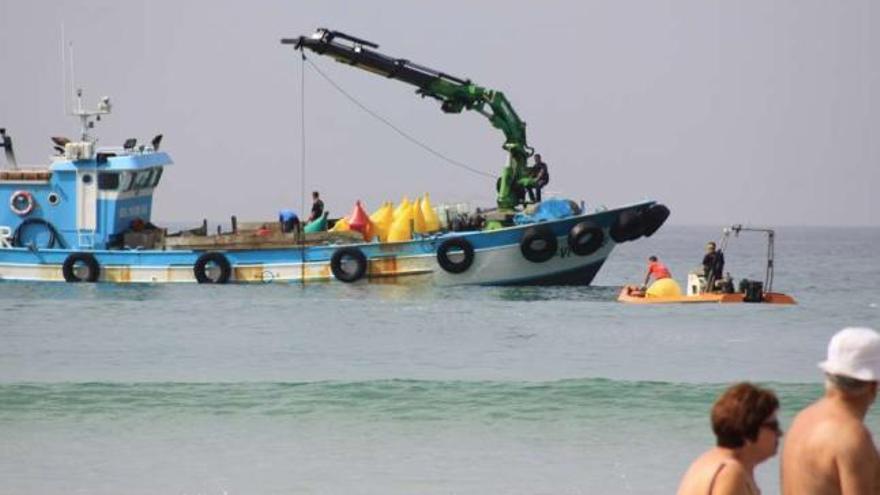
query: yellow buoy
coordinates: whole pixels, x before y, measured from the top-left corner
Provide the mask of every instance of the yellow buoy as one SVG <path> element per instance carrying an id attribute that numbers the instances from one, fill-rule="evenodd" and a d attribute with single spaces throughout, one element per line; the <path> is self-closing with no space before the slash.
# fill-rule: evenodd
<path id="1" fill-rule="evenodd" d="M 425 223 L 425 219 L 422 212 L 421 205 L 422 201 L 420 197 L 419 199 L 412 203 L 412 208 L 413 228 L 414 232 L 419 233 L 425 233 L 427 232 Z"/>
<path id="2" fill-rule="evenodd" d="M 394 242 L 407 241 L 411 240 L 412 236 L 411 224 L 412 224 L 410 215 L 402 215 L 394 220 L 388 234 L 387 238 L 388 242 Z"/>
<path id="3" fill-rule="evenodd" d="M 336 221 L 333 227 L 328 231 L 333 232 L 337 232 L 350 231 L 350 227 L 346 218 L 347 217 L 342 217 Z"/>
<path id="4" fill-rule="evenodd" d="M 664 298 L 679 297 L 682 295 L 681 288 L 675 280 L 671 278 L 663 278 L 653 282 L 647 290 L 645 296 L 649 298 Z"/>
<path id="5" fill-rule="evenodd" d="M 439 219 L 437 214 L 430 202 L 429 194 L 426 192 L 421 202 L 421 208 L 425 223 L 426 232 L 434 232 L 440 229 Z"/>
<path id="6" fill-rule="evenodd" d="M 373 234 L 379 237 L 381 243 L 386 241 L 393 221 L 393 210 L 391 202 L 387 202 L 372 214 L 370 216 L 371 223 L 373 228 Z"/>
<path id="7" fill-rule="evenodd" d="M 411 203 L 408 198 L 409 197 L 404 196 L 400 204 L 393 211 L 393 220 L 397 220 L 401 215 L 409 215 L 411 212 Z"/>

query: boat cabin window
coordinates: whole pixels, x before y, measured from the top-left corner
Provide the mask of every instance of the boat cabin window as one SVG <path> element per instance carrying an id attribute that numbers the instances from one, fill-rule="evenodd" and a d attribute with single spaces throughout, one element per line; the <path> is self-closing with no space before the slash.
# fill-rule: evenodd
<path id="1" fill-rule="evenodd" d="M 155 169 L 152 185 L 153 188 L 157 187 L 162 176 L 164 170 L 165 169 L 160 167 Z"/>
<path id="2" fill-rule="evenodd" d="M 133 183 L 133 174 L 130 172 L 121 172 L 120 177 L 119 191 L 126 191 L 130 190 Z"/>
<path id="3" fill-rule="evenodd" d="M 123 172 L 103 172 L 99 174 L 98 179 L 99 189 L 106 190 L 131 191 L 154 187 L 157 185 L 162 174 L 162 168 L 151 168 L 134 172 L 125 171 Z"/>
<path id="4" fill-rule="evenodd" d="M 119 186 L 120 181 L 119 177 L 119 173 L 113 172 L 101 172 L 98 176 L 98 188 L 101 190 L 117 190 Z"/>
<path id="5" fill-rule="evenodd" d="M 154 169 L 149 169 L 145 170 L 139 171 L 135 174 L 134 183 L 134 189 L 141 189 L 151 187 L 153 181 Z"/>

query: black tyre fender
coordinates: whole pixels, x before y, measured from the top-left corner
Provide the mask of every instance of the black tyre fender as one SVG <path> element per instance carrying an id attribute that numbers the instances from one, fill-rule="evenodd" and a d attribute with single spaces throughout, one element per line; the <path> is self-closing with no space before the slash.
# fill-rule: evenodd
<path id="1" fill-rule="evenodd" d="M 332 273 L 337 280 L 348 283 L 354 282 L 360 279 L 366 274 L 367 266 L 367 258 L 360 249 L 352 247 L 343 247 L 335 251 L 331 258 L 330 264 Z M 348 272 L 343 269 L 342 264 L 346 257 L 355 261 L 356 267 L 355 272 Z"/>
<path id="2" fill-rule="evenodd" d="M 227 258 L 223 253 L 217 252 L 210 252 L 200 255 L 193 267 L 194 275 L 199 284 L 225 284 L 229 281 L 232 271 L 231 266 Z M 207 265 L 214 262 L 220 269 L 220 276 L 215 280 L 210 278 L 207 273 Z"/>
<path id="3" fill-rule="evenodd" d="M 670 210 L 665 205 L 659 204 L 653 204 L 648 210 L 643 213 L 643 221 L 645 225 L 644 232 L 644 237 L 649 237 L 655 233 L 660 228 L 670 215 Z"/>
<path id="4" fill-rule="evenodd" d="M 572 252 L 580 256 L 586 256 L 594 253 L 603 245 L 604 239 L 604 233 L 601 227 L 590 221 L 583 221 L 573 226 L 568 235 L 568 244 Z"/>
<path id="5" fill-rule="evenodd" d="M 636 209 L 630 209 L 621 212 L 609 232 L 611 237 L 616 243 L 620 243 L 637 239 L 644 233 L 644 226 L 642 216 Z"/>
<path id="6" fill-rule="evenodd" d="M 437 249 L 437 260 L 442 269 L 450 273 L 457 274 L 465 272 L 470 268 L 474 260 L 474 249 L 471 243 L 466 239 L 462 237 L 453 237 L 443 241 Z M 464 258 L 460 261 L 452 261 L 449 256 L 449 252 L 454 249 L 462 251 Z"/>
<path id="7" fill-rule="evenodd" d="M 100 265 L 92 253 L 77 252 L 68 256 L 63 263 L 62 268 L 62 273 L 66 282 L 75 283 L 84 282 L 93 283 L 98 280 L 100 273 Z M 75 271 L 75 264 L 82 263 L 86 265 L 89 271 L 85 278 L 80 278 Z"/>
<path id="8" fill-rule="evenodd" d="M 546 262 L 555 256 L 558 248 L 558 244 L 557 239 L 552 230 L 548 227 L 544 225 L 536 225 L 526 229 L 520 242 L 520 246 L 522 254 L 527 260 L 537 263 Z M 543 246 L 536 247 L 534 243 L 539 241 L 543 242 Z"/>

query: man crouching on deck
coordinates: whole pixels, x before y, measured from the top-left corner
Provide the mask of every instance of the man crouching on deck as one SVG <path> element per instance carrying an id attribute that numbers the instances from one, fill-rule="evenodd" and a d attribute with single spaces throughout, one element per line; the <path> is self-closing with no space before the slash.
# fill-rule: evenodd
<path id="1" fill-rule="evenodd" d="M 827 360 L 818 365 L 826 374 L 826 393 L 822 398 L 799 413 L 794 420 L 784 446 L 781 467 L 782 491 L 784 495 L 811 495 L 815 494 L 870 495 L 880 494 L 880 458 L 864 421 L 867 412 L 877 396 L 880 373 L 880 335 L 869 328 L 846 328 L 834 335 L 829 343 Z"/>

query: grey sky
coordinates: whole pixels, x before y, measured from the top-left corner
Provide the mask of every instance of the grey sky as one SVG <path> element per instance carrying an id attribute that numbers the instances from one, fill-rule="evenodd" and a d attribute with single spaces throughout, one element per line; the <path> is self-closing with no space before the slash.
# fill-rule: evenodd
<path id="1" fill-rule="evenodd" d="M 300 207 L 300 59 L 278 39 L 311 33 L 317 26 L 337 29 L 379 43 L 383 53 L 403 58 L 504 91 L 528 126 L 528 138 L 550 165 L 551 182 L 547 189 L 592 205 L 618 205 L 649 197 L 670 205 L 674 224 L 749 222 L 774 225 L 879 225 L 880 153 L 880 5 L 877 1 L 641 1 L 515 2 L 499 1 L 394 2 L 57 1 L 0 0 L 0 122 L 14 137 L 20 163 L 44 164 L 50 150 L 49 135 L 75 135 L 77 123 L 62 114 L 60 24 L 74 43 L 77 84 L 85 89 L 90 107 L 104 94 L 112 97 L 115 113 L 97 129 L 103 145 L 117 144 L 130 135 L 145 141 L 160 131 L 175 162 L 163 178 L 154 216 L 162 220 L 219 219 L 234 214 L 246 219 L 272 218 L 280 207 Z M 355 107 L 308 68 L 306 72 L 306 191 L 320 188 L 333 215 L 347 214 L 357 198 L 373 210 L 383 201 L 430 192 L 434 203 L 465 201 L 493 205 L 493 182 L 448 165 L 406 141 Z M 435 101 L 415 96 L 412 87 L 311 55 L 312 61 L 368 106 L 447 156 L 490 173 L 497 173 L 505 160 L 501 135 L 478 114 L 444 115 Z"/>

